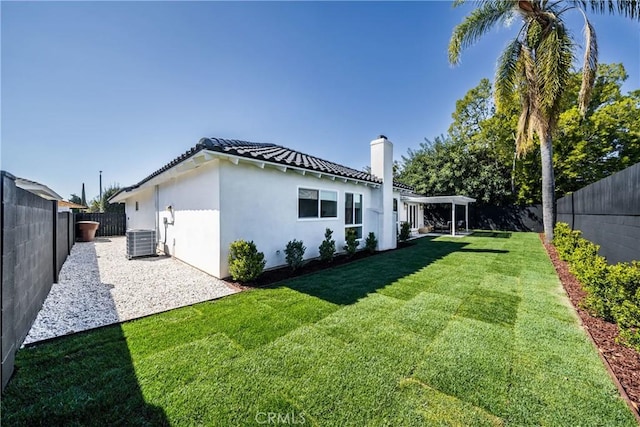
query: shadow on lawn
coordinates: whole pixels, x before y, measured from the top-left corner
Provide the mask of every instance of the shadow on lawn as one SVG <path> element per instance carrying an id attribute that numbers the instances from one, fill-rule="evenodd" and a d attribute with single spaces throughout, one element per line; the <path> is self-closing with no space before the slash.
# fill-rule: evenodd
<path id="1" fill-rule="evenodd" d="M 125 337 L 120 325 L 116 324 L 30 344 L 17 351 L 14 374 L 2 394 L 1 413 L 1 425 L 169 425 L 163 409 L 146 404 L 142 394 Z M 83 320 L 65 328 L 77 330 L 95 317 L 117 321 L 117 310 L 109 292 L 97 292 L 104 287 L 114 286 L 102 282 L 95 243 L 76 243 L 83 246 L 83 256 L 87 259 L 82 266 L 86 282 L 97 297 L 74 300 L 73 305 L 66 307 L 66 315 L 56 319 L 60 323 Z M 95 239 L 98 244 L 109 239 Z"/>
<path id="2" fill-rule="evenodd" d="M 510 252 L 508 250 L 494 249 L 469 249 L 463 248 L 458 250 L 461 252 L 478 253 L 488 253 L 505 254 Z"/>
<path id="3" fill-rule="evenodd" d="M 20 350 L 17 355 L 15 374 L 2 395 L 2 425 L 170 425 L 163 409 L 146 403 L 140 388 L 125 337 L 119 324 L 52 340 L 42 344 Z"/>
<path id="4" fill-rule="evenodd" d="M 475 231 L 470 235 L 473 237 L 484 237 L 505 238 L 509 238 L 512 236 L 512 232 L 495 231 Z"/>
<path id="5" fill-rule="evenodd" d="M 317 273 L 286 281 L 279 285 L 314 296 L 335 304 L 342 305 L 352 304 L 369 294 L 387 286 L 400 279 L 417 272 L 437 260 L 453 252 L 460 250 L 469 243 L 436 240 L 432 237 L 424 237 L 412 241 L 410 246 L 382 253 Z"/>

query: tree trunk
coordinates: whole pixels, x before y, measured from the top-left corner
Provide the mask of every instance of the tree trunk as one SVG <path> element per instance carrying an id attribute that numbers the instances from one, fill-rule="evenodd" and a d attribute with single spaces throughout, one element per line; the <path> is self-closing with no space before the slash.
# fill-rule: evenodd
<path id="1" fill-rule="evenodd" d="M 541 152 L 542 180 L 542 198 L 543 220 L 545 239 L 546 242 L 551 242 L 553 239 L 553 231 L 555 223 L 555 183 L 553 165 L 553 157 L 552 138 L 550 132 L 544 132 L 544 137 L 541 142 Z"/>

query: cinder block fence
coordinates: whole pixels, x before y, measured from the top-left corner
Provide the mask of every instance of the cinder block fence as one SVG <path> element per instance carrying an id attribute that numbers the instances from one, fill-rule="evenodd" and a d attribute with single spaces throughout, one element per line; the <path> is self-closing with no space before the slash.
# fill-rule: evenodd
<path id="1" fill-rule="evenodd" d="M 14 176 L 7 172 L 2 171 L 0 188 L 2 204 L 0 212 L 1 244 L 1 255 L 0 271 L 2 290 L 2 372 L 2 390 L 13 372 L 15 354 L 28 333 L 51 288 L 52 283 L 57 282 L 57 276 L 75 240 L 73 213 L 67 212 L 58 212 L 57 201 L 46 200 L 25 190 L 16 187 Z"/>

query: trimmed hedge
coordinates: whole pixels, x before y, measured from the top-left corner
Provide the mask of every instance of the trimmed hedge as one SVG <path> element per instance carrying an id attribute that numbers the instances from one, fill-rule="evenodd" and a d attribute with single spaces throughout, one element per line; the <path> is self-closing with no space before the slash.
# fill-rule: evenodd
<path id="1" fill-rule="evenodd" d="M 374 232 L 369 232 L 368 236 L 365 241 L 365 247 L 371 254 L 375 253 L 378 243 L 377 239 Z"/>
<path id="2" fill-rule="evenodd" d="M 231 243 L 228 256 L 229 270 L 231 277 L 235 280 L 243 282 L 248 282 L 258 277 L 262 272 L 266 264 L 263 252 L 258 252 L 256 246 L 253 241 L 248 242 L 243 240 L 238 240 Z"/>
<path id="3" fill-rule="evenodd" d="M 325 234 L 325 238 L 319 247 L 319 251 L 321 260 L 325 262 L 332 262 L 336 249 L 335 240 L 332 239 L 333 230 L 326 228 Z"/>
<path id="4" fill-rule="evenodd" d="M 346 244 L 343 248 L 347 253 L 348 257 L 352 257 L 356 252 L 359 243 L 357 239 L 356 231 L 352 228 L 347 228 L 345 232 L 345 236 Z"/>
<path id="5" fill-rule="evenodd" d="M 410 226 L 409 222 L 402 222 L 400 228 L 399 239 L 401 242 L 405 242 L 410 238 L 411 232 Z"/>
<path id="6" fill-rule="evenodd" d="M 303 243 L 303 241 L 299 241 L 295 239 L 288 242 L 285 251 L 286 257 L 286 261 L 289 267 L 294 271 L 302 266 L 304 262 L 304 255 L 306 248 Z"/>
<path id="7" fill-rule="evenodd" d="M 604 319 L 618 324 L 620 331 L 619 337 L 622 342 L 640 351 L 640 262 L 620 263 L 613 265 L 608 265 L 605 258 L 598 254 L 599 246 L 581 237 L 581 231 L 574 231 L 565 223 L 558 223 L 555 228 L 555 236 L 553 242 L 561 259 L 568 262 L 570 270 L 581 283 L 588 296 L 583 301 L 584 307 L 595 315 Z"/>

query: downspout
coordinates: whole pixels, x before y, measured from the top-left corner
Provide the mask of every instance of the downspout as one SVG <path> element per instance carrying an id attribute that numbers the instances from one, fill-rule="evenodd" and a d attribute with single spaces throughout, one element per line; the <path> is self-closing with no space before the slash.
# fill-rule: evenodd
<path id="1" fill-rule="evenodd" d="M 159 186 L 155 184 L 154 190 L 155 218 L 155 225 L 156 243 L 156 247 L 158 247 L 159 242 L 160 238 L 159 233 L 160 230 L 159 225 Z"/>

